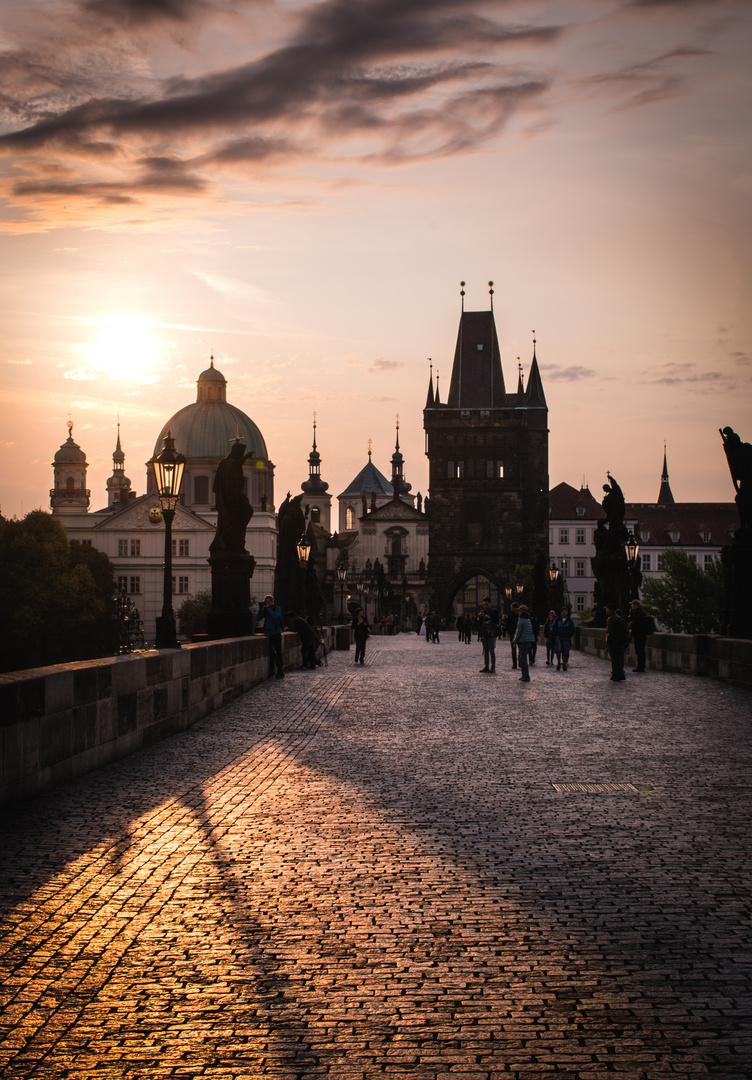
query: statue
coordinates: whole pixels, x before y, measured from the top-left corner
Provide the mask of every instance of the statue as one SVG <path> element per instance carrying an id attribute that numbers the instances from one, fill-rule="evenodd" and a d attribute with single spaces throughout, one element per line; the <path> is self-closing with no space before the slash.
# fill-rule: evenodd
<path id="1" fill-rule="evenodd" d="M 730 427 L 725 427 L 720 433 L 723 440 L 724 450 L 736 492 L 735 500 L 737 504 L 742 531 L 748 538 L 752 538 L 752 446 L 748 443 L 742 443 L 740 436 Z"/>
<path id="2" fill-rule="evenodd" d="M 278 515 L 278 540 L 274 595 L 277 602 L 285 613 L 290 609 L 302 614 L 305 606 L 304 591 L 297 550 L 297 544 L 309 524 L 302 508 L 303 493 L 291 498 L 289 491 L 287 497 L 280 507 Z"/>
<path id="3" fill-rule="evenodd" d="M 608 483 L 602 486 L 605 493 L 602 504 L 609 530 L 618 530 L 623 523 L 625 512 L 625 500 L 621 489 L 617 481 L 607 472 Z"/>
<path id="4" fill-rule="evenodd" d="M 721 558 L 724 574 L 725 609 L 724 614 L 724 633 L 732 637 L 752 638 L 752 629 L 749 618 L 749 612 L 752 607 L 752 445 L 742 442 L 741 437 L 729 426 L 720 431 L 727 461 L 736 493 L 735 499 L 741 525 L 735 532 L 732 542 L 722 549 Z"/>
<path id="5" fill-rule="evenodd" d="M 247 553 L 245 547 L 245 529 L 254 513 L 244 489 L 243 465 L 247 459 L 253 456 L 252 452 L 246 453 L 246 447 L 242 442 L 236 441 L 225 459 L 221 461 L 217 469 L 213 486 L 218 515 L 215 537 L 210 546 L 211 555 Z"/>

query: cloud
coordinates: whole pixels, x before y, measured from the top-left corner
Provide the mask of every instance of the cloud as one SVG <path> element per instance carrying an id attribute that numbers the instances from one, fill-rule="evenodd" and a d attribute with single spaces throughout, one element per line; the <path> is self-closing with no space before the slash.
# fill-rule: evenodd
<path id="1" fill-rule="evenodd" d="M 648 381 L 655 384 L 664 385 L 685 385 L 689 388 L 698 383 L 698 388 L 703 390 L 715 387 L 722 389 L 733 389 L 736 381 L 726 373 L 718 371 L 699 371 L 693 362 L 669 362 L 664 364 L 655 372 L 645 372 Z"/>
<path id="2" fill-rule="evenodd" d="M 63 378 L 70 379 L 76 381 L 92 381 L 100 378 L 99 374 L 83 367 L 77 367 L 63 372 Z"/>
<path id="3" fill-rule="evenodd" d="M 20 360 L 11 359 L 6 361 L 7 363 L 15 365 L 19 365 L 28 366 L 32 364 L 32 361 L 28 359 Z"/>
<path id="4" fill-rule="evenodd" d="M 389 360 L 379 357 L 373 361 L 367 370 L 370 373 L 391 372 L 407 366 L 406 362 Z"/>
<path id="5" fill-rule="evenodd" d="M 746 365 L 752 364 L 752 357 L 748 353 L 741 351 L 734 351 L 730 354 L 734 359 L 735 364 Z"/>
<path id="6" fill-rule="evenodd" d="M 596 376 L 596 371 L 579 365 L 575 365 L 564 368 L 557 366 L 542 365 L 542 372 L 545 380 L 558 381 L 570 381 L 572 382 Z"/>
<path id="7" fill-rule="evenodd" d="M 386 396 L 374 396 L 368 399 L 368 400 L 375 403 L 392 403 L 398 400 L 396 397 Z"/>

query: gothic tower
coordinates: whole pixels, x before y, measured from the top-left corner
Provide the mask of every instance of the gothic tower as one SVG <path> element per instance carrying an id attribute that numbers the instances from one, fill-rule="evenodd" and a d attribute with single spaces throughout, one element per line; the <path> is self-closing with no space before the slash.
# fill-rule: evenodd
<path id="1" fill-rule="evenodd" d="M 447 403 L 441 404 L 431 376 L 424 417 L 427 455 L 429 459 L 429 579 L 432 601 L 444 614 L 459 613 L 465 605 L 474 605 L 473 581 L 493 594 L 495 602 L 503 601 L 503 590 L 514 582 L 515 567 L 532 564 L 548 556 L 548 412 L 534 346 L 526 390 L 520 377 L 516 393 L 506 392 L 493 310 L 493 291 L 491 287 L 491 309 L 486 311 L 464 311 L 464 296 Z"/>

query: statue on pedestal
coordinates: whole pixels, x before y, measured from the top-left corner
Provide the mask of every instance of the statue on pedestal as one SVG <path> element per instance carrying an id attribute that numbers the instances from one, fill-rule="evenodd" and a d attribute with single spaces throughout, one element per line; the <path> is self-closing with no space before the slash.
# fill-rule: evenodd
<path id="1" fill-rule="evenodd" d="M 212 581 L 212 607 L 208 617 L 208 631 L 211 638 L 246 636 L 254 633 L 254 619 L 250 609 L 250 583 L 256 563 L 245 547 L 246 528 L 253 514 L 253 509 L 245 492 L 245 481 L 243 466 L 252 453 L 247 453 L 245 444 L 237 437 L 227 456 L 219 463 L 213 485 L 218 517 L 215 536 L 210 546 L 210 562 Z"/>
<path id="2" fill-rule="evenodd" d="M 752 626 L 749 619 L 749 612 L 752 607 L 752 445 L 742 442 L 741 437 L 730 427 L 725 427 L 720 432 L 728 465 L 736 492 L 735 498 L 741 526 L 735 531 L 733 541 L 722 549 L 721 558 L 724 570 L 725 614 L 725 633 L 733 637 L 752 638 Z"/>

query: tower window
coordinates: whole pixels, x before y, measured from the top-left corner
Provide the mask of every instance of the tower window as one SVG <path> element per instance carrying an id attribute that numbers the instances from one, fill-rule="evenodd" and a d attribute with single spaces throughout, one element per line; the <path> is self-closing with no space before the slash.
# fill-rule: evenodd
<path id="1" fill-rule="evenodd" d="M 75 482 L 73 477 L 68 476 L 66 482 L 66 489 L 69 491 L 73 491 L 75 487 Z"/>
<path id="2" fill-rule="evenodd" d="M 478 344 L 477 347 L 477 351 L 483 351 L 484 346 L 482 345 L 484 344 Z"/>
<path id="3" fill-rule="evenodd" d="M 209 478 L 206 476 L 196 476 L 194 479 L 194 502 L 201 504 L 209 504 Z"/>
<path id="4" fill-rule="evenodd" d="M 355 526 L 355 515 L 353 509 L 349 506 L 346 510 L 346 530 L 353 530 Z"/>
<path id="5" fill-rule="evenodd" d="M 467 538 L 468 542 L 478 544 L 482 542 L 482 522 L 467 522 Z"/>
<path id="6" fill-rule="evenodd" d="M 317 507 L 312 507 L 310 516 L 312 522 L 316 523 L 320 523 L 320 509 Z"/>
<path id="7" fill-rule="evenodd" d="M 456 479 L 460 479 L 464 478 L 465 472 L 464 466 L 464 462 L 460 461 L 455 463 L 455 471 L 454 476 Z"/>

